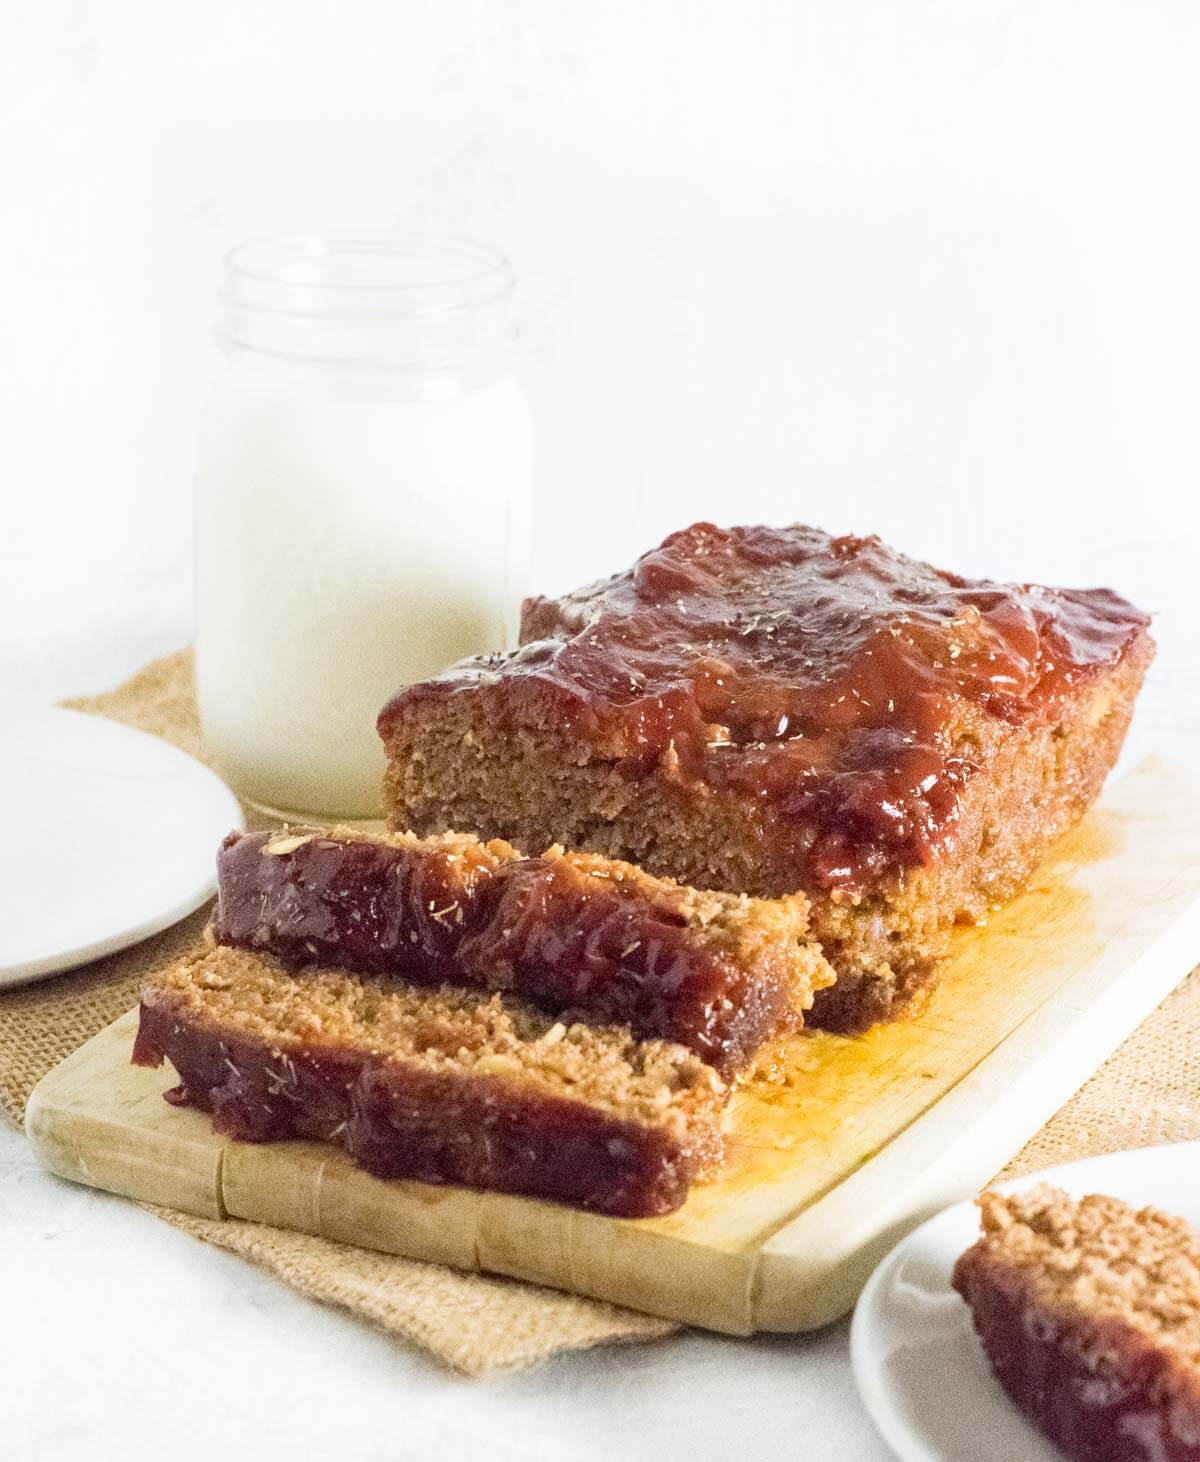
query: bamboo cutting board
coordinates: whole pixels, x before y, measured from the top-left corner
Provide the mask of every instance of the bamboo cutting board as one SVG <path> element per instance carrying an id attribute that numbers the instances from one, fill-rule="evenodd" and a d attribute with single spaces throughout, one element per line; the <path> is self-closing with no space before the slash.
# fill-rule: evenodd
<path id="1" fill-rule="evenodd" d="M 900 1235 L 931 1212 L 978 1190 L 1200 959 L 1200 777 L 1153 760 L 1111 787 L 1082 826 L 1062 842 L 1028 889 L 981 928 L 958 931 L 940 984 L 922 1014 L 853 1039 L 814 1033 L 791 1042 L 777 1078 L 739 1091 L 730 1109 L 730 1160 L 721 1181 L 699 1188 L 678 1213 L 651 1221 L 613 1220 L 534 1200 L 371 1178 L 333 1148 L 312 1142 L 246 1145 L 213 1135 L 206 1115 L 167 1106 L 161 1094 L 176 1078 L 128 1065 L 136 1013 L 115 1022 L 44 1078 L 28 1103 L 27 1132 L 46 1167 L 66 1178 L 202 1216 L 250 1219 L 433 1262 L 512 1275 L 729 1333 L 809 1330 L 845 1313 L 875 1262 Z"/>

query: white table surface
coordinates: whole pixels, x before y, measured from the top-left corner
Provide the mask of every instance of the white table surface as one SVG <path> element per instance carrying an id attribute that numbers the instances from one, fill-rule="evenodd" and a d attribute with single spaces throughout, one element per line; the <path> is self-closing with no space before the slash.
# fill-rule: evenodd
<path id="1" fill-rule="evenodd" d="M 846 1323 L 816 1336 L 737 1341 L 695 1333 L 658 1343 L 564 1355 L 518 1375 L 475 1382 L 453 1378 L 428 1358 L 338 1311 L 307 1301 L 253 1266 L 181 1234 L 121 1200 L 67 1184 L 40 1172 L 20 1135 L 0 1122 L 0 1400 L 5 1456 L 39 1462 L 160 1459 L 379 1459 L 490 1457 L 580 1462 L 771 1455 L 871 1462 L 889 1456 L 857 1400 L 849 1368 Z M 1128 765 L 1154 749 L 1200 763 L 1200 705 L 1183 657 L 1172 656 L 1149 684 L 1123 762 Z M 22 664 L 0 666 L 8 689 L 21 686 Z M 45 684 L 46 657 L 31 646 L 27 652 Z M 89 666 L 93 677 L 106 674 L 102 655 Z M 127 672 L 115 655 L 110 682 Z M 64 663 L 62 694 L 76 668 Z"/>

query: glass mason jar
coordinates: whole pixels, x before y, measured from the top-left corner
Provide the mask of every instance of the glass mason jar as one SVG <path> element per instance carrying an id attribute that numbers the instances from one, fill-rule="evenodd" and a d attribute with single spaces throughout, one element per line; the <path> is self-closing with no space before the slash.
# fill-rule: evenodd
<path id="1" fill-rule="evenodd" d="M 401 685 L 429 677 L 454 659 L 511 645 L 524 578 L 531 465 L 531 430 L 527 402 L 513 374 L 515 332 L 512 271 L 499 255 L 465 242 L 301 239 L 249 243 L 232 251 L 225 264 L 219 370 L 203 415 L 195 496 L 197 690 L 205 740 L 226 777 L 241 794 L 274 810 L 348 820 L 379 816 L 384 760 L 374 718 Z"/>

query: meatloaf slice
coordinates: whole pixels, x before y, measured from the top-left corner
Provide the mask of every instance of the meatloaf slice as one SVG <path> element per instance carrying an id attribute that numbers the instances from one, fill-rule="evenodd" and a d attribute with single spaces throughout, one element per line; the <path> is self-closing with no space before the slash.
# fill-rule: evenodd
<path id="1" fill-rule="evenodd" d="M 1057 1189 L 1041 1187 L 1013 1196 L 986 1193 L 980 1201 L 984 1236 L 957 1261 L 952 1281 L 971 1309 L 975 1327 L 997 1378 L 1016 1403 L 1071 1458 L 1079 1462 L 1200 1462 L 1200 1234 L 1189 1225 L 1154 1208 L 1135 1208 L 1114 1198 L 1092 1194 L 1076 1202 Z"/>
<path id="2" fill-rule="evenodd" d="M 322 969 L 296 976 L 270 958 L 221 946 L 186 959 L 149 978 L 143 988 L 133 1062 L 154 1067 L 168 1058 L 181 1078 L 167 1100 L 210 1112 L 217 1131 L 254 1143 L 302 1136 L 337 1143 L 365 1170 L 384 1179 L 404 1178 L 527 1194 L 615 1216 L 648 1216 L 671 1211 L 683 1202 L 692 1183 L 712 1171 L 722 1154 L 720 1123 L 729 1090 L 713 1070 L 682 1045 L 634 1039 L 627 1027 L 568 1025 L 519 1000 L 446 986 L 434 991 Z"/>
<path id="3" fill-rule="evenodd" d="M 293 967 L 320 964 L 427 985 L 453 982 L 528 995 L 565 1019 L 628 1023 L 639 1037 L 668 1039 L 688 1046 L 727 1078 L 747 1066 L 764 1043 L 797 1029 L 816 992 L 835 978 L 819 949 L 806 935 L 808 904 L 801 894 L 774 900 L 695 890 L 599 855 L 566 853 L 559 846 L 527 859 L 506 843 L 453 834 L 421 839 L 410 834 L 368 835 L 337 829 L 229 835 L 218 854 L 219 896 L 213 931 L 220 942 L 278 956 Z"/>

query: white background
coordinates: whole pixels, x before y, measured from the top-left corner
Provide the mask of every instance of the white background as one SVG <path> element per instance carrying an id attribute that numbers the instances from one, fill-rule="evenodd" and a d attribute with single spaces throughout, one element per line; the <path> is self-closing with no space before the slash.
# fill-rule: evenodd
<path id="1" fill-rule="evenodd" d="M 43 699 L 104 686 L 190 637 L 189 488 L 221 253 L 243 237 L 279 232 L 447 230 L 496 243 L 513 258 L 524 294 L 525 362 L 540 438 L 535 582 L 549 591 L 618 567 L 665 532 L 693 519 L 803 521 L 870 532 L 968 573 L 1116 586 L 1157 614 L 1162 651 L 1137 727 L 1138 746 L 1175 744 L 1200 722 L 1190 658 L 1200 515 L 1196 502 L 1200 328 L 1200 8 L 1188 0 L 704 3 L 464 0 L 212 0 L 189 4 L 39 0 L 0 13 L 0 280 L 0 699 Z M 206 1256 L 123 1212 L 95 1230 L 97 1243 L 158 1246 L 164 1276 L 209 1324 L 221 1295 L 254 1295 L 302 1329 L 307 1308 L 219 1256 Z M 645 1388 L 612 1393 L 651 1435 L 697 1442 L 667 1414 L 691 1413 L 723 1378 L 736 1389 L 811 1352 L 696 1343 L 692 1393 L 677 1369 L 657 1413 Z M 828 1387 L 827 1444 L 806 1445 L 804 1375 L 775 1418 L 806 1456 L 874 1455 L 865 1424 L 846 1418 L 846 1385 Z M 554 1386 L 643 1362 L 567 1361 L 515 1412 L 531 1455 L 557 1456 Z M 343 1342 L 396 1369 L 410 1408 L 438 1382 L 373 1338 Z M 55 1297 L 54 1364 L 67 1397 L 80 1367 L 66 1294 Z M 81 1457 L 96 1440 L 91 1412 L 76 1416 Z M 724 1408 L 723 1450 L 737 1450 Z"/>
<path id="2" fill-rule="evenodd" d="M 748 3 L 278 0 L 40 2 L 3 7 L 0 48 L 3 77 L 0 394 L 3 422 L 0 651 L 30 694 L 98 688 L 190 634 L 189 489 L 221 252 L 243 237 L 281 231 L 446 229 L 497 243 L 513 257 L 525 295 L 527 376 L 537 406 L 541 453 L 535 582 L 550 590 L 611 570 L 685 520 L 804 520 L 867 531 L 962 570 L 1115 586 L 1163 615 L 1159 630 L 1172 648 L 1171 614 L 1187 613 L 1200 519 L 1195 480 L 1200 444 L 1199 8 L 1187 0 Z M 31 638 L 51 646 L 30 663 Z"/>

